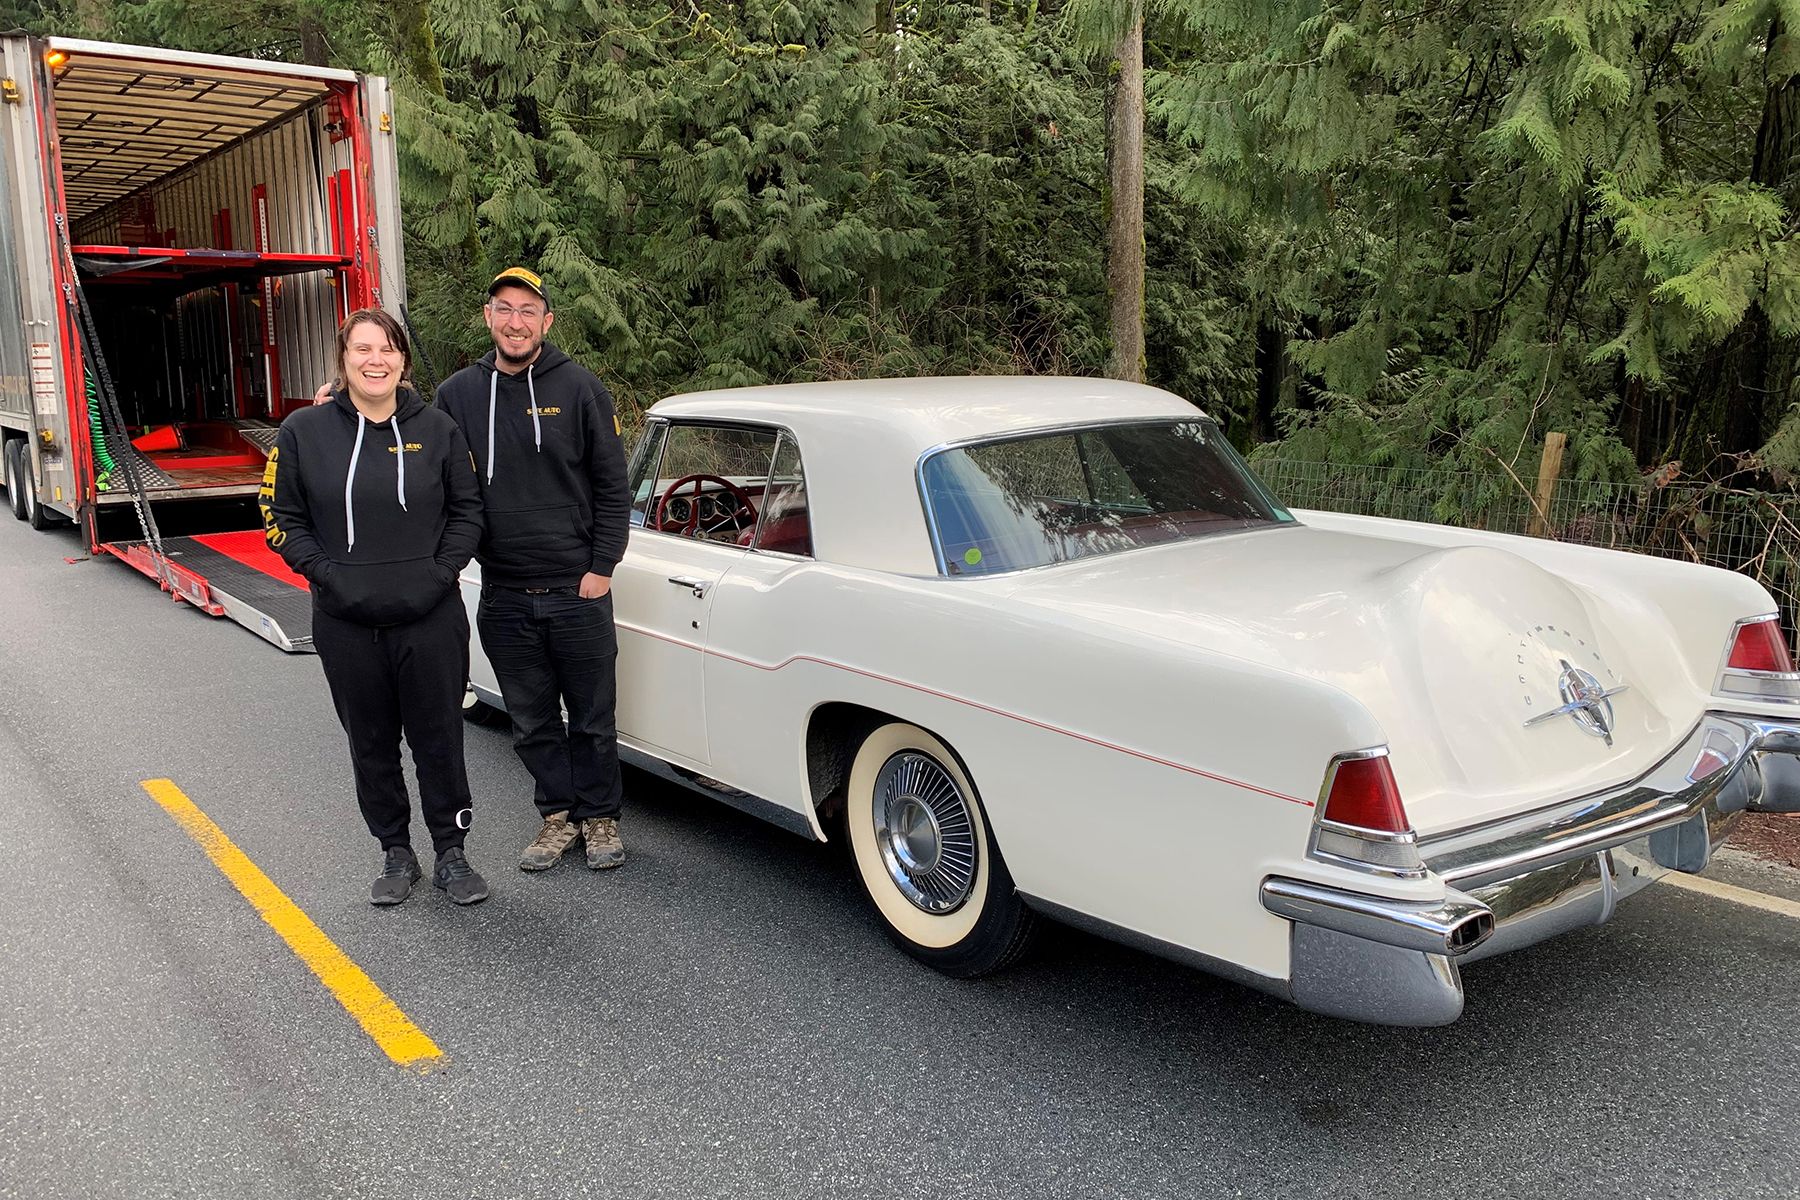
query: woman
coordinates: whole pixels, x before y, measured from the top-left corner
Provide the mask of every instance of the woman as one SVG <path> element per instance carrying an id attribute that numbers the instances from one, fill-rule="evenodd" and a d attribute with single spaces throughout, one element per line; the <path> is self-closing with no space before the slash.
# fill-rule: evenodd
<path id="1" fill-rule="evenodd" d="M 450 416 L 425 405 L 409 385 L 410 351 L 402 326 L 384 311 L 368 308 L 349 315 L 335 340 L 339 378 L 328 403 L 299 410 L 284 420 L 260 490 L 266 540 L 312 587 L 314 643 L 351 748 L 358 800 L 369 830 L 383 846 L 384 866 L 371 891 L 371 903 L 388 906 L 404 902 L 421 873 L 409 836 L 410 806 L 398 751 L 402 732 L 412 750 L 423 814 L 437 855 L 433 880 L 456 904 L 475 904 L 488 897 L 488 885 L 466 860 L 463 844 L 471 813 L 460 712 L 469 663 L 469 629 L 456 578 L 473 554 L 483 530 L 480 498 L 469 447 Z"/>

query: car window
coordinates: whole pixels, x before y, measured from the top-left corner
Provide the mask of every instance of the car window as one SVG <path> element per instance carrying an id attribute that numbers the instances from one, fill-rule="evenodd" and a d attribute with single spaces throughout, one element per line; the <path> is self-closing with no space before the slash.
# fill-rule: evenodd
<path id="1" fill-rule="evenodd" d="M 1019 569 L 1231 530 L 1293 523 L 1293 517 L 1263 488 L 1212 422 L 1203 419 L 1118 423 L 979 443 L 940 451 L 924 461 L 920 475 L 944 571 L 950 574 L 974 574 Z"/>
<path id="2" fill-rule="evenodd" d="M 732 545 L 749 546 L 765 506 L 780 433 L 771 429 L 675 423 L 666 425 L 654 466 L 642 464 L 642 477 L 633 484 L 634 512 L 642 511 L 641 525 L 654 531 Z"/>
<path id="3" fill-rule="evenodd" d="M 797 444 L 790 435 L 783 433 L 776 451 L 772 471 L 766 488 L 753 546 L 760 550 L 811 557 L 810 524 L 805 483 Z"/>
<path id="4" fill-rule="evenodd" d="M 659 463 L 668 424 L 661 421 L 651 421 L 645 428 L 633 453 L 628 478 L 632 501 L 630 521 L 633 526 L 642 526 L 647 523 L 655 498 L 656 469 Z"/>

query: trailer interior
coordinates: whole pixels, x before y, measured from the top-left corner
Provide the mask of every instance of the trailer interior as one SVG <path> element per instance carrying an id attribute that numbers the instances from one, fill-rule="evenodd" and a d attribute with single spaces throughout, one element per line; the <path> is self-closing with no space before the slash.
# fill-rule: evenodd
<path id="1" fill-rule="evenodd" d="M 358 194 L 356 138 L 362 137 L 355 75 L 274 64 L 228 64 L 201 56 L 143 57 L 98 44 L 51 42 L 56 145 L 75 276 L 96 334 L 117 406 L 103 403 L 96 363 L 84 363 L 93 478 L 92 541 L 210 612 L 232 616 L 288 650 L 310 647 L 310 614 L 303 584 L 263 545 L 252 508 L 280 422 L 330 377 L 332 336 L 341 317 L 371 290 L 357 250 L 368 198 Z M 225 532 L 155 538 L 143 515 L 150 501 L 235 499 Z"/>
<path id="2" fill-rule="evenodd" d="M 333 152 L 350 137 L 354 99 L 350 86 L 276 71 L 251 72 L 192 62 L 166 63 L 72 50 L 53 66 L 56 136 L 75 265 L 96 325 L 125 425 L 123 446 L 104 440 L 95 446 L 97 503 L 122 502 L 107 460 L 132 453 L 152 499 L 185 492 L 254 495 L 280 418 L 307 399 L 329 369 L 318 352 L 342 310 L 344 274 L 353 266 L 349 155 Z"/>

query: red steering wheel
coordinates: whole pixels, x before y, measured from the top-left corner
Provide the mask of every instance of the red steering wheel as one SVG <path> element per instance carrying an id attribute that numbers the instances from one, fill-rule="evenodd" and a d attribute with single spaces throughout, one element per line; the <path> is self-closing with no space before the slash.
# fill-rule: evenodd
<path id="1" fill-rule="evenodd" d="M 728 527 L 737 528 L 745 524 L 755 524 L 757 513 L 751 497 L 743 488 L 727 479 L 713 474 L 697 473 L 684 476 L 671 483 L 658 500 L 650 527 L 662 531 L 674 531 L 684 536 L 715 533 Z M 707 524 L 702 528 L 701 501 L 707 484 L 717 485 L 732 501 L 732 507 L 710 517 Z M 687 511 L 670 524 L 668 511 L 681 489 L 693 484 L 693 497 L 688 503 Z"/>

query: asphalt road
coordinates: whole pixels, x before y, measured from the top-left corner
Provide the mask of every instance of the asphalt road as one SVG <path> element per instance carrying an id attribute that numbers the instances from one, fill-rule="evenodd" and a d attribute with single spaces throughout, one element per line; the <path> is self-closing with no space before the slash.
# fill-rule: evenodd
<path id="1" fill-rule="evenodd" d="M 1571 1196 L 1793 1196 L 1800 1187 L 1800 1068 L 1793 1007 L 1800 990 L 1800 921 L 1669 888 L 1651 888 L 1609 925 L 1468 969 L 1469 1011 L 1452 1028 L 1410 1031 L 1355 1026 L 1312 1016 L 1232 985 L 1063 929 L 1023 966 L 979 983 L 949 981 L 918 967 L 884 942 L 835 853 L 634 773 L 623 828 L 632 858 L 622 871 L 593 875 L 574 862 L 532 877 L 510 865 L 535 828 L 527 780 L 501 733 L 471 728 L 467 752 L 479 813 L 468 848 L 496 890 L 490 903 L 462 911 L 426 885 L 402 908 L 376 911 L 364 899 L 378 856 L 356 813 L 345 750 L 313 658 L 286 656 L 234 626 L 172 602 L 121 563 L 83 560 L 77 536 L 0 519 L 0 1197 L 860 1197 Z M 395 1067 L 139 783 L 170 778 L 444 1050 L 448 1064 L 426 1074 Z"/>

